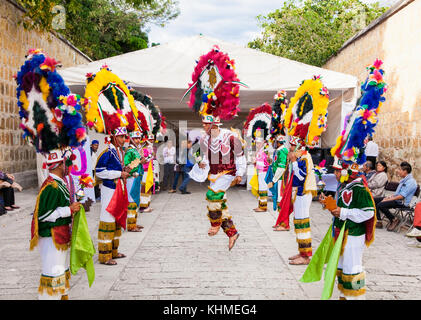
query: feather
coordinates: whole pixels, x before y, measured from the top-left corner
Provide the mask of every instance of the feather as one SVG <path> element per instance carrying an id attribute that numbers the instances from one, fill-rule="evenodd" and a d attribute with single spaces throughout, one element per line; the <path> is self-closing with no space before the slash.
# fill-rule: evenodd
<path id="1" fill-rule="evenodd" d="M 252 138 L 254 140 L 257 129 L 263 130 L 263 140 L 267 140 L 270 130 L 272 118 L 272 107 L 267 103 L 265 103 L 260 106 L 256 108 L 250 110 L 250 111 L 243 128 L 243 132 L 244 136 Z"/>
<path id="2" fill-rule="evenodd" d="M 215 104 L 212 109 L 208 103 L 204 108 L 206 112 L 210 112 L 217 116 L 222 120 L 230 120 L 236 116 L 239 110 L 238 106 L 240 102 L 239 95 L 239 80 L 234 70 L 234 62 L 227 55 L 215 47 L 206 54 L 201 56 L 198 61 L 192 75 L 192 83 L 189 84 L 189 88 L 194 86 L 190 92 L 190 99 L 188 105 L 195 112 L 200 112 L 204 95 L 215 94 L 216 99 L 211 101 Z"/>
<path id="3" fill-rule="evenodd" d="M 361 87 L 362 96 L 358 99 L 357 104 L 353 111 L 346 117 L 342 134 L 338 137 L 336 145 L 332 148 L 331 153 L 349 164 L 356 163 L 361 165 L 367 160 L 364 152 L 365 143 L 364 142 L 368 135 L 373 135 L 374 129 L 378 122 L 378 114 L 381 105 L 385 100 L 383 96 L 387 88 L 386 84 L 383 79 L 384 70 L 380 69 L 383 61 L 376 59 L 372 66 L 368 67 L 369 74 Z"/>

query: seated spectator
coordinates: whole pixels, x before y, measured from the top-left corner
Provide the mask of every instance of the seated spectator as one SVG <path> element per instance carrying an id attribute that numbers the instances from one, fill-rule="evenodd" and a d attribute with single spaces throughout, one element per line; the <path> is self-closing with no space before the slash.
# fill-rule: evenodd
<path id="1" fill-rule="evenodd" d="M 374 164 L 369 160 L 364 163 L 362 170 L 363 175 L 365 176 L 367 181 L 377 172 L 374 169 Z"/>
<path id="2" fill-rule="evenodd" d="M 408 237 L 413 237 L 417 239 L 418 243 L 415 243 L 414 247 L 415 246 L 421 248 L 421 203 L 418 203 L 415 207 L 414 214 L 413 229 L 405 235 Z"/>
<path id="3" fill-rule="evenodd" d="M 0 216 L 5 214 L 7 212 L 5 208 L 4 202 L 1 190 L 0 192 Z"/>
<path id="4" fill-rule="evenodd" d="M 376 227 L 382 228 L 381 222 L 381 218 L 380 214 L 382 213 L 390 220 L 390 224 L 387 229 L 389 231 L 393 231 L 399 223 L 401 221 L 391 213 L 390 210 L 391 209 L 401 208 L 409 206 L 411 200 L 415 193 L 417 189 L 417 184 L 411 173 L 412 169 L 411 165 L 407 162 L 403 161 L 397 171 L 398 175 L 402 178 L 399 183 L 397 190 L 395 191 L 394 195 L 387 197 L 381 197 L 374 199 L 376 203 L 376 207 L 378 223 L 377 223 Z"/>
<path id="5" fill-rule="evenodd" d="M 16 209 L 20 208 L 21 207 L 15 205 L 14 188 L 19 189 L 17 190 L 22 191 L 22 187 L 17 183 L 15 181 L 15 177 L 11 174 L 10 174 L 0 171 L 0 192 L 2 193 L 2 197 L 4 202 L 5 209 L 8 211 L 13 211 L 11 210 Z"/>
<path id="6" fill-rule="evenodd" d="M 379 161 L 376 166 L 376 170 L 374 174 L 368 179 L 367 184 L 368 182 L 368 187 L 370 190 L 372 194 L 373 198 L 384 197 L 385 195 L 385 187 L 387 183 L 388 179 L 387 172 L 387 164 L 383 161 Z"/>

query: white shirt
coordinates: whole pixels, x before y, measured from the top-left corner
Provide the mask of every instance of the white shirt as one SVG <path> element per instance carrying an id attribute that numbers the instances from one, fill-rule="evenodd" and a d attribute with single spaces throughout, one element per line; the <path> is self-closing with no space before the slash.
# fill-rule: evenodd
<path id="1" fill-rule="evenodd" d="M 377 157 L 379 154 L 379 149 L 377 144 L 373 141 L 369 141 L 366 146 L 365 153 L 366 156 L 370 156 Z"/>
<path id="2" fill-rule="evenodd" d="M 166 145 L 163 150 L 164 163 L 167 164 L 173 164 L 175 163 L 175 159 L 176 149 L 173 145 L 171 148 L 168 148 Z"/>

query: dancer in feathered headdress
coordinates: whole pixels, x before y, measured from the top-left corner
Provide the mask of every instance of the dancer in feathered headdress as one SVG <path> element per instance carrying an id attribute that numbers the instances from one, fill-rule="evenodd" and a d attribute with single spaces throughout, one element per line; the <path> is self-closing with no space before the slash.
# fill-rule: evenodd
<path id="1" fill-rule="evenodd" d="M 274 103 L 272 107 L 272 116 L 270 132 L 270 139 L 274 149 L 272 162 L 267 172 L 265 180 L 268 185 L 268 189 L 271 190 L 273 202 L 273 210 L 277 210 L 279 206 L 278 198 L 280 201 L 281 197 L 283 175 L 285 171 L 287 162 L 287 155 L 289 151 L 286 145 L 287 139 L 284 126 L 285 119 L 285 115 L 288 105 L 287 94 L 285 90 L 279 90 L 274 97 Z"/>
<path id="2" fill-rule="evenodd" d="M 96 75 L 88 72 L 85 96 L 90 101 L 86 109 L 86 118 L 89 126 L 98 132 L 111 135 L 111 139 L 106 137 L 109 147 L 102 152 L 98 158 L 95 170 L 96 183 L 101 183 L 101 209 L 98 238 L 99 263 L 113 265 L 117 264 L 114 259 L 123 258 L 124 254 L 118 252 L 119 242 L 122 227 L 126 230 L 128 203 L 128 193 L 126 182 L 133 168 L 124 165 L 124 154 L 123 147 L 129 132 L 142 131 L 146 130 L 145 120 L 137 109 L 132 95 L 124 82 L 109 69 L 107 65 L 103 65 L 100 71 Z"/>
<path id="3" fill-rule="evenodd" d="M 314 76 L 312 79 L 303 81 L 301 85 L 292 99 L 285 113 L 285 129 L 290 137 L 289 141 L 290 149 L 288 156 L 288 161 L 287 172 L 285 172 L 283 182 L 285 187 L 280 205 L 280 210 L 274 231 L 282 231 L 289 230 L 289 216 L 294 210 L 294 224 L 298 246 L 298 254 L 290 257 L 290 264 L 295 265 L 308 264 L 312 255 L 310 217 L 310 207 L 313 196 L 317 194 L 317 188 L 311 155 L 307 152 L 306 147 L 312 147 L 320 138 L 320 136 L 326 127 L 327 109 L 329 102 L 329 95 L 328 91 L 324 86 L 319 76 Z M 294 188 L 296 190 L 294 201 L 292 198 Z"/>
<path id="4" fill-rule="evenodd" d="M 210 52 L 200 57 L 192 77 L 193 82 L 185 95 L 191 92 L 189 106 L 201 115 L 203 125 L 206 135 L 200 140 L 201 152 L 204 158 L 193 167 L 190 175 L 194 180 L 202 182 L 208 177 L 210 184 L 209 190 L 206 195 L 208 203 L 208 216 L 212 225 L 207 234 L 211 236 L 216 235 L 221 227 L 229 238 L 229 250 L 231 250 L 239 236 L 230 216 L 226 204 L 226 192 L 230 186 L 240 183 L 245 172 L 246 164 L 243 147 L 241 142 L 232 131 L 220 128 L 222 120 L 230 120 L 237 115 L 239 102 L 239 87 L 240 83 L 235 72 L 234 62 L 227 54 L 222 53 L 216 45 Z"/>
<path id="5" fill-rule="evenodd" d="M 140 212 L 150 212 L 153 210 L 150 206 L 152 194 L 155 183 L 155 176 L 154 171 L 156 171 L 153 165 L 154 154 L 153 145 L 155 138 L 159 133 L 160 128 L 162 121 L 158 107 L 153 102 L 151 97 L 133 89 L 130 89 L 130 93 L 133 95 L 135 104 L 139 112 L 143 114 L 149 129 L 145 132 L 138 149 L 140 156 L 143 158 L 142 165 L 143 174 L 141 179 L 140 194 L 139 200 L 137 206 Z M 135 205 L 131 202 L 132 210 Z"/>
<path id="6" fill-rule="evenodd" d="M 267 205 L 268 187 L 265 181 L 266 174 L 269 167 L 269 163 L 268 146 L 267 141 L 269 137 L 272 117 L 272 109 L 270 105 L 265 103 L 259 107 L 251 109 L 248 117 L 244 125 L 243 131 L 245 138 L 251 139 L 252 143 L 256 145 L 256 151 L 254 165 L 255 163 L 255 172 L 250 181 L 252 188 L 252 192 L 258 199 L 258 207 L 253 210 L 256 212 L 267 212 Z"/>
<path id="7" fill-rule="evenodd" d="M 284 123 L 285 121 L 285 114 L 288 107 L 287 92 L 284 90 L 279 90 L 274 97 L 274 102 L 272 108 L 272 117 L 270 133 L 272 142 L 274 142 L 279 135 L 285 135 Z"/>
<path id="8" fill-rule="evenodd" d="M 78 111 L 86 102 L 77 95 L 72 95 L 60 75 L 56 71 L 58 62 L 38 49 L 33 49 L 28 52 L 27 58 L 16 77 L 19 112 L 24 138 L 34 145 L 36 151 L 43 154 L 46 159 L 44 165 L 49 171 L 49 176 L 44 182 L 38 195 L 32 221 L 30 247 L 31 251 L 38 244 L 41 249 L 42 273 L 38 290 L 40 299 L 66 299 L 69 289 L 70 271 L 68 257 L 72 234 L 70 229 L 73 215 L 79 212 L 82 208 L 79 202 L 75 202 L 70 197 L 67 176 L 74 157 L 71 151 L 71 147 L 78 147 L 84 143 L 86 136 L 86 131 L 82 123 L 82 117 Z M 87 273 L 92 274 L 93 264 Z"/>
<path id="9" fill-rule="evenodd" d="M 362 95 L 353 111 L 347 116 L 342 134 L 338 137 L 337 144 L 331 151 L 335 158 L 333 166 L 337 180 L 341 183 L 335 201 L 331 196 L 326 198 L 322 194 L 321 201 L 325 208 L 329 210 L 333 216 L 333 222 L 316 252 L 313 260 L 302 277 L 301 281 L 306 282 L 320 281 L 322 275 L 324 264 L 328 263 L 325 274 L 325 284 L 322 299 L 330 299 L 336 274 L 338 278 L 338 287 L 341 299 L 365 299 L 365 275 L 362 264 L 362 257 L 365 246 L 369 246 L 373 242 L 376 221 L 375 204 L 365 181 L 358 173 L 359 164 L 365 161 L 364 156 L 363 143 L 368 134 L 372 134 L 377 123 L 377 118 L 381 105 L 385 100 L 383 96 L 386 90 L 386 85 L 383 79 L 384 72 L 381 68 L 382 61 L 376 60 L 372 66 L 368 67 L 369 75 L 367 79 L 361 86 Z"/>

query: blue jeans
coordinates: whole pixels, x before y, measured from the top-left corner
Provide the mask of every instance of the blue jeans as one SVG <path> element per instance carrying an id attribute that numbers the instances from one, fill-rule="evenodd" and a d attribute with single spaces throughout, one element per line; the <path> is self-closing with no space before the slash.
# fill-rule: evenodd
<path id="1" fill-rule="evenodd" d="M 187 185 L 190 180 L 189 172 L 190 172 L 192 168 L 190 167 L 184 166 L 183 173 L 183 179 L 182 183 L 179 188 L 180 191 L 186 191 Z"/>
<path id="2" fill-rule="evenodd" d="M 172 188 L 174 190 L 178 189 L 177 188 L 178 181 L 180 176 L 181 176 L 184 182 L 184 168 L 183 171 L 176 171 L 175 174 L 173 183 Z"/>

